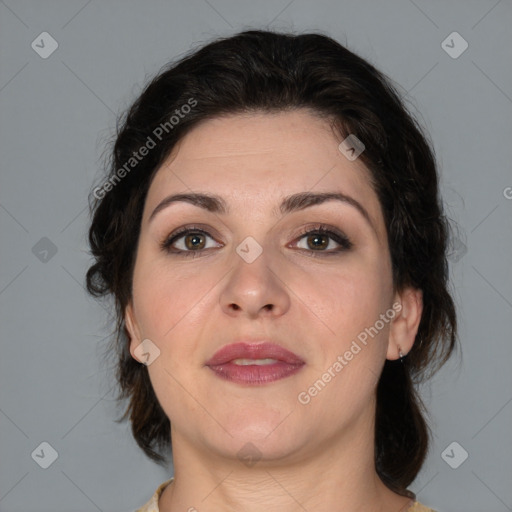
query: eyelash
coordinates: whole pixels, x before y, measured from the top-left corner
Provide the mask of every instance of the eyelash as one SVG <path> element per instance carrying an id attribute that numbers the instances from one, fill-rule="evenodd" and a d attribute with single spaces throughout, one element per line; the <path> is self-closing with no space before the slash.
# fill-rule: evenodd
<path id="1" fill-rule="evenodd" d="M 347 251 L 354 246 L 347 236 L 340 232 L 334 231 L 324 224 L 319 224 L 314 226 L 309 226 L 299 233 L 297 240 L 300 240 L 307 235 L 312 235 L 317 234 L 326 235 L 341 246 L 337 249 L 328 251 L 301 249 L 303 251 L 309 252 L 311 256 L 316 257 L 318 253 L 329 256 Z M 177 249 L 172 249 L 172 244 L 181 238 L 189 234 L 201 234 L 213 238 L 208 232 L 198 227 L 190 226 L 178 230 L 165 239 L 160 245 L 161 249 L 171 254 L 180 255 L 187 257 L 198 257 L 205 249 L 194 251 Z"/>

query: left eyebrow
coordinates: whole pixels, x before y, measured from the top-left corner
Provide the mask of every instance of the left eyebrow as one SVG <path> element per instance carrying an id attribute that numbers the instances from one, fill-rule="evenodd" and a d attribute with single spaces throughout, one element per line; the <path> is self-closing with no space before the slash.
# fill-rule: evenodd
<path id="1" fill-rule="evenodd" d="M 295 211 L 299 211 L 309 207 L 329 201 L 339 201 L 354 207 L 365 219 L 370 226 L 376 231 L 369 214 L 365 208 L 355 199 L 345 194 L 337 192 L 328 193 L 319 193 L 303 192 L 287 196 L 280 205 L 280 212 L 284 215 Z"/>
<path id="2" fill-rule="evenodd" d="M 326 192 L 322 193 L 300 192 L 284 198 L 279 206 L 279 213 L 274 208 L 271 212 L 276 216 L 279 214 L 283 215 L 298 211 L 330 201 L 339 201 L 354 207 L 363 217 L 374 231 L 377 233 L 376 229 L 367 210 L 355 199 L 345 194 L 338 192 Z M 184 193 L 171 195 L 165 198 L 158 204 L 149 217 L 148 222 L 152 220 L 156 214 L 170 205 L 176 202 L 185 202 L 206 210 L 213 213 L 224 214 L 229 213 L 229 208 L 223 198 L 215 195 L 200 193 Z"/>

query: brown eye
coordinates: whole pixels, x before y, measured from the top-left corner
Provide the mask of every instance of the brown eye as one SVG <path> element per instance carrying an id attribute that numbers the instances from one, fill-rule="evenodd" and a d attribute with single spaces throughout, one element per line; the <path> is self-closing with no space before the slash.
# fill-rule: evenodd
<path id="1" fill-rule="evenodd" d="M 298 243 L 301 243 L 304 238 L 307 246 L 305 247 L 298 247 L 312 253 L 319 253 L 328 255 L 345 251 L 353 247 L 353 245 L 346 235 L 340 232 L 332 230 L 325 226 L 321 225 L 319 226 L 308 230 L 302 233 Z"/>
<path id="2" fill-rule="evenodd" d="M 186 248 L 190 250 L 203 249 L 206 244 L 205 238 L 203 234 L 197 233 L 189 234 L 183 236 Z"/>
<path id="3" fill-rule="evenodd" d="M 314 250 L 317 249 L 325 249 L 329 244 L 329 238 L 327 235 L 323 234 L 315 234 L 307 236 L 307 240 L 308 246 Z"/>
<path id="4" fill-rule="evenodd" d="M 196 254 L 198 255 L 208 249 L 221 246 L 221 244 L 216 245 L 211 243 L 207 246 L 209 239 L 215 242 L 214 238 L 209 233 L 197 228 L 184 228 L 172 234 L 165 240 L 161 244 L 161 248 L 169 253 L 187 256 Z"/>

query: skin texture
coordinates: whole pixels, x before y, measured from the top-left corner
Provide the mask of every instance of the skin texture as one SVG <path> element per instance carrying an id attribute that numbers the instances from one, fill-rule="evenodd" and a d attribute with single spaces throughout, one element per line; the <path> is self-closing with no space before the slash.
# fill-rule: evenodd
<path id="1" fill-rule="evenodd" d="M 233 115 L 204 122 L 185 136 L 155 176 L 146 199 L 134 273 L 133 296 L 125 316 L 131 338 L 130 351 L 133 357 L 141 341 L 149 338 L 161 353 L 147 368 L 156 394 L 171 423 L 175 479 L 160 497 L 160 512 L 183 510 L 264 511 L 312 510 L 391 511 L 407 510 L 411 501 L 390 491 L 378 478 L 374 466 L 375 387 L 386 359 L 398 359 L 398 346 L 405 355 L 412 347 L 422 312 L 421 292 L 410 288 L 394 293 L 386 229 L 378 199 L 370 184 L 369 173 L 360 160 L 350 161 L 338 150 L 339 140 L 326 121 L 304 109 L 291 112 Z M 204 363 L 221 347 L 240 339 L 273 341 L 301 357 L 307 363 L 296 375 L 255 387 L 220 380 Z M 374 324 L 396 302 L 402 309 L 342 367 L 306 405 L 299 402 L 298 395 L 310 388 L 350 347 L 360 333 Z M 368 211 L 372 227 L 356 208 L 346 203 L 330 201 L 281 216 L 278 207 L 284 196 L 304 192 L 341 192 L 357 200 Z M 205 248 L 189 257 L 167 252 L 158 245 L 180 227 L 197 224 L 212 236 L 203 235 Z M 192 192 L 215 194 L 224 198 L 230 210 L 228 214 L 213 213 L 185 202 L 172 203 L 149 220 L 152 211 L 169 194 Z M 328 237 L 320 250 L 301 232 L 316 223 L 323 223 L 346 234 L 354 247 L 334 253 L 339 244 Z M 235 250 L 247 236 L 253 237 L 263 249 L 260 256 L 248 264 Z M 256 462 L 250 466 L 241 461 L 238 454 L 248 452 L 247 443 L 257 448 Z M 186 250 L 185 238 L 175 241 L 174 248 Z"/>

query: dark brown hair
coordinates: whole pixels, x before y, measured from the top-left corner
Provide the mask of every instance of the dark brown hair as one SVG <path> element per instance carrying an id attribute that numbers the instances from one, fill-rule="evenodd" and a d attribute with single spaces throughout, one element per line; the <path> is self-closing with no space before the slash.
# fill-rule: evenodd
<path id="1" fill-rule="evenodd" d="M 400 494 L 410 494 L 406 488 L 414 480 L 426 457 L 430 436 L 424 410 L 415 385 L 429 377 L 446 361 L 456 346 L 456 312 L 448 287 L 447 251 L 449 224 L 442 210 L 435 159 L 431 146 L 389 80 L 371 65 L 332 39 L 320 34 L 284 34 L 265 31 L 247 31 L 230 37 L 215 40 L 162 70 L 148 85 L 118 123 L 117 134 L 107 167 L 108 175 L 102 187 L 95 187 L 91 202 L 92 222 L 88 236 L 94 261 L 87 273 L 87 289 L 96 296 L 112 294 L 115 300 L 117 324 L 107 351 L 115 353 L 119 391 L 117 400 L 130 399 L 121 421 L 129 416 L 134 439 L 149 457 L 159 463 L 165 462 L 170 446 L 170 424 L 153 391 L 146 366 L 134 360 L 129 351 L 129 339 L 122 315 L 131 297 L 132 277 L 144 203 L 152 178 L 178 141 L 202 121 L 228 114 L 247 112 L 274 112 L 305 108 L 329 120 L 341 136 L 356 135 L 366 146 L 360 157 L 370 171 L 374 188 L 380 201 L 387 229 L 395 291 L 410 285 L 423 291 L 423 312 L 414 346 L 402 362 L 386 361 L 377 389 L 375 440 L 376 471 L 387 486 Z M 131 160 L 141 147 L 150 145 L 154 144 L 142 159 Z"/>

